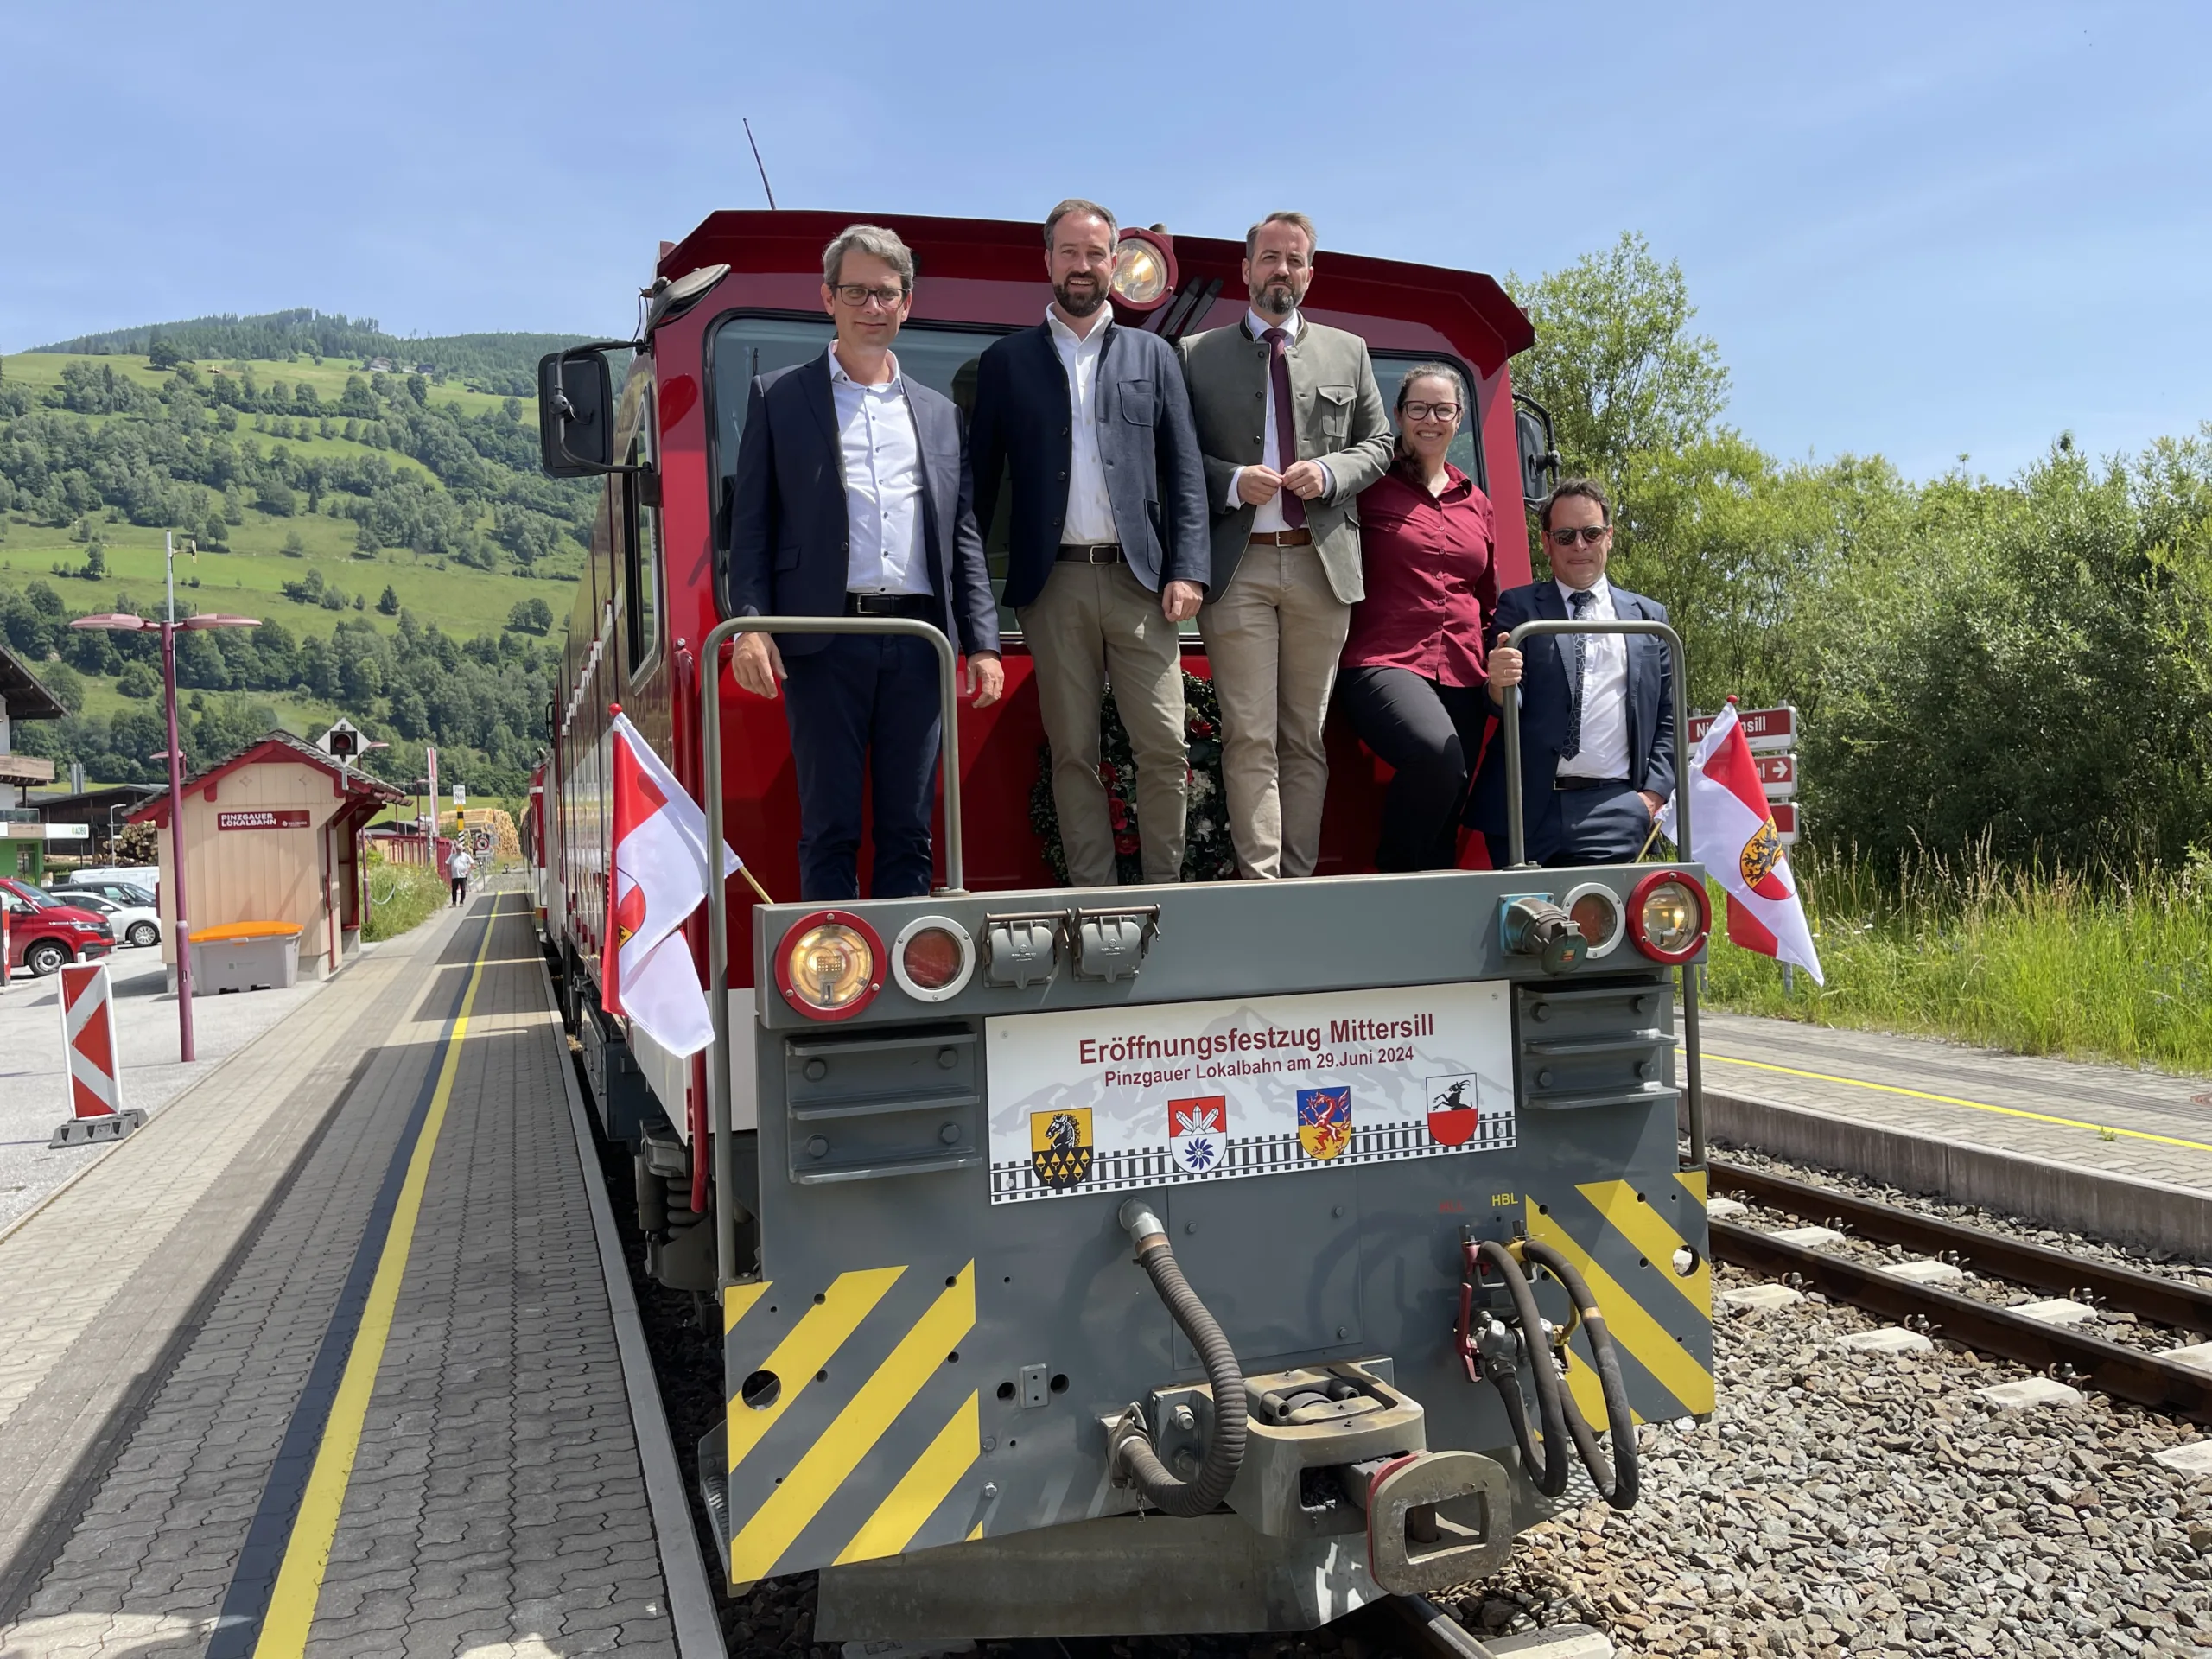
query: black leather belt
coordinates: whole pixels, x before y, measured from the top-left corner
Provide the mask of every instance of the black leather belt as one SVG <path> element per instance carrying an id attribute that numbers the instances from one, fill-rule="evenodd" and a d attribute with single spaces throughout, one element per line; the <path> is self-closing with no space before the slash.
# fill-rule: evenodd
<path id="1" fill-rule="evenodd" d="M 901 617 L 928 620 L 938 620 L 938 601 L 933 595 L 863 592 L 847 592 L 844 613 L 850 616 Z"/>
<path id="2" fill-rule="evenodd" d="M 1056 562 L 1102 565 L 1122 563 L 1124 557 L 1121 546 L 1116 543 L 1074 544 L 1064 543 L 1058 547 Z"/>
<path id="3" fill-rule="evenodd" d="M 1602 787 L 1624 789 L 1630 788 L 1630 779 L 1618 778 L 1597 779 L 1578 776 L 1561 775 L 1555 773 L 1553 782 L 1554 790 L 1560 791 L 1579 791 Z"/>

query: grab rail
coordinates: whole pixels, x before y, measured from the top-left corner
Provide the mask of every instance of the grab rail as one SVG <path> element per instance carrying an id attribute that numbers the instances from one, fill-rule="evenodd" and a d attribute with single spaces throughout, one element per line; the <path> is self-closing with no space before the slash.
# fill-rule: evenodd
<path id="1" fill-rule="evenodd" d="M 707 633 L 698 656 L 704 802 L 709 852 L 723 844 L 724 812 L 718 678 L 721 650 L 725 643 L 742 633 L 909 635 L 925 639 L 938 652 L 943 729 L 940 758 L 945 826 L 947 892 L 965 891 L 958 756 L 957 652 L 944 632 L 928 622 L 906 617 L 753 616 L 723 620 Z M 709 1051 L 708 1081 L 714 1177 L 720 1198 L 715 1205 L 718 1288 L 735 1277 L 736 1217 L 730 1198 L 734 1189 L 734 1155 L 732 1140 L 730 1084 L 730 1020 L 728 987 L 727 880 L 710 878 L 708 884 L 709 1005 L 714 1037 Z"/>
<path id="2" fill-rule="evenodd" d="M 1679 635 L 1665 622 L 1648 620 L 1579 620 L 1569 619 L 1537 619 L 1522 623 L 1510 632 L 1505 644 L 1518 651 L 1523 639 L 1573 633 L 1647 635 L 1662 639 L 1669 647 L 1677 786 L 1675 791 L 1676 843 L 1691 858 L 1690 803 L 1682 781 L 1688 762 L 1688 725 L 1684 650 Z M 1526 868 L 1525 802 L 1521 762 L 1520 685 L 1508 686 L 1503 704 L 1509 868 Z M 1699 1005 L 1695 973 L 1686 964 L 1681 974 L 1690 1143 L 1688 1167 L 1703 1168 L 1707 1163 L 1702 1103 Z"/>

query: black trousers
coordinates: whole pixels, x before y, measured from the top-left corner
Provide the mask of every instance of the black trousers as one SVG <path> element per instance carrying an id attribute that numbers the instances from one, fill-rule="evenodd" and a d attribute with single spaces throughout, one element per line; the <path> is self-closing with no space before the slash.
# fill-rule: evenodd
<path id="1" fill-rule="evenodd" d="M 1363 743 L 1396 770 L 1385 799 L 1382 833 L 1375 860 L 1378 872 L 1402 872 L 1455 868 L 1457 861 L 1457 833 L 1469 778 L 1480 750 L 1488 711 L 1484 688 L 1446 686 L 1400 667 L 1359 666 L 1340 671 L 1336 699 Z"/>
<path id="2" fill-rule="evenodd" d="M 857 855 L 862 836 L 864 785 L 872 807 L 874 855 L 870 894 L 874 898 L 926 896 L 932 880 L 931 824 L 941 728 L 938 658 L 931 644 L 912 636 L 834 635 L 819 652 L 789 657 L 784 695 L 799 796 L 801 899 L 808 901 L 850 900 L 858 898 Z"/>

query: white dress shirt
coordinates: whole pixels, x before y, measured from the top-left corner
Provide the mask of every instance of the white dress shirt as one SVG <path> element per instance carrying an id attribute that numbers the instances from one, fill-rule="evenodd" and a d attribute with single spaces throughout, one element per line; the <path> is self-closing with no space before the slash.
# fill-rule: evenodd
<path id="1" fill-rule="evenodd" d="M 1111 315 L 1094 314 L 1089 334 L 1078 335 L 1060 316 L 1055 308 L 1048 306 L 1045 318 L 1068 379 L 1071 423 L 1071 459 L 1066 507 L 1060 538 L 1065 544 L 1100 544 L 1117 543 L 1119 538 L 1105 477 L 1097 427 L 1100 416 L 1097 374 Z"/>
<path id="2" fill-rule="evenodd" d="M 1287 465 L 1294 464 L 1298 457 L 1283 458 L 1280 451 L 1271 359 L 1263 379 L 1265 396 L 1262 414 L 1262 466 L 1280 475 Z M 1291 529 L 1281 512 L 1282 492 L 1256 508 L 1250 532 L 1257 534 L 1281 532 Z M 1264 343 L 1265 332 L 1281 327 L 1295 342 L 1302 323 L 1296 309 L 1279 324 L 1249 308 L 1244 323 L 1254 339 Z M 1239 488 L 1243 467 L 1232 472 L 1224 504 L 1232 510 L 1243 505 Z M 1325 496 L 1334 494 L 1333 475 L 1325 462 L 1321 464 L 1326 484 Z"/>
<path id="3" fill-rule="evenodd" d="M 1560 760 L 1556 770 L 1559 776 L 1596 779 L 1630 779 L 1627 696 L 1627 637 L 1618 634 L 1585 634 L 1580 749 L 1574 756 Z M 1588 590 L 1594 602 L 1586 607 L 1580 620 L 1574 617 L 1573 589 L 1563 582 L 1556 582 L 1569 620 L 1610 620 L 1618 619 L 1609 584 L 1601 575 Z M 1573 634 L 1556 635 L 1556 642 L 1571 672 Z"/>
<path id="4" fill-rule="evenodd" d="M 832 347 L 827 354 L 840 445 L 849 518 L 848 591 L 928 595 L 932 590 L 925 551 L 923 484 L 918 436 L 894 356 L 889 361 L 893 378 L 877 386 L 856 382 L 844 371 Z"/>

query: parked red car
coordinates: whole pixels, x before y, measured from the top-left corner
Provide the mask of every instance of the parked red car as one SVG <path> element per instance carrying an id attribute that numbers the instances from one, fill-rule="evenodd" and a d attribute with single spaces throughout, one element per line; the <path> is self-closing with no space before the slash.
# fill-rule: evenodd
<path id="1" fill-rule="evenodd" d="M 0 877 L 0 903 L 8 912 L 10 969 L 41 976 L 54 973 L 67 962 L 104 957 L 116 948 L 113 934 L 106 920 L 93 912 L 66 904 L 43 890 L 15 878 Z"/>

